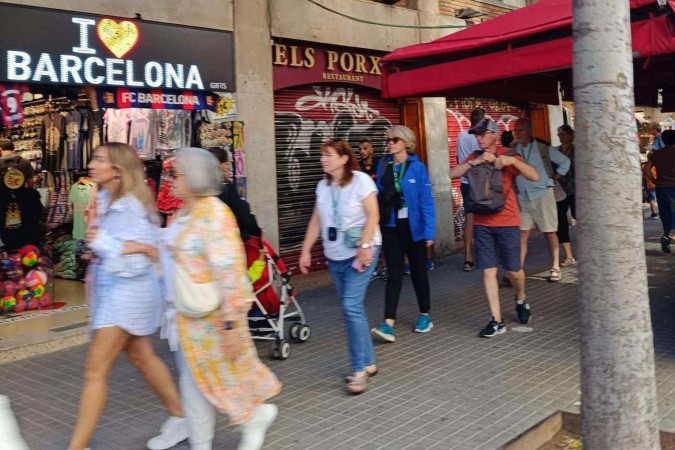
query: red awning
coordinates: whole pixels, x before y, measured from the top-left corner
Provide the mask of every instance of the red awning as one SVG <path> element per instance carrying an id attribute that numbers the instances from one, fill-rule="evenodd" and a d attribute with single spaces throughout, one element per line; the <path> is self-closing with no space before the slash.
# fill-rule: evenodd
<path id="1" fill-rule="evenodd" d="M 557 83 L 570 77 L 572 62 L 572 0 L 544 0 L 532 5 L 512 12 L 429 43 L 401 48 L 384 57 L 384 95 L 391 97 L 407 97 L 429 95 L 486 95 L 497 92 L 499 98 L 546 103 L 558 103 Z M 654 57 L 661 58 L 656 63 L 648 60 L 645 68 L 652 66 L 654 71 L 646 71 L 654 77 L 647 85 L 655 86 L 654 82 L 672 84 L 675 47 L 675 22 L 672 12 L 675 8 L 675 0 L 669 0 L 670 9 L 660 11 L 655 0 L 630 0 L 633 15 L 632 30 L 634 57 L 644 63 L 644 58 Z"/>

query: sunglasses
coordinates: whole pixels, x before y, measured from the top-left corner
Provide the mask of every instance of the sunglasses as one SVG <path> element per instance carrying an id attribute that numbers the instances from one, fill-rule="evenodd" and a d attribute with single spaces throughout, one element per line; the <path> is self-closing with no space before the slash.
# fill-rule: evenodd
<path id="1" fill-rule="evenodd" d="M 403 139 L 396 137 L 392 137 L 394 138 L 387 138 L 386 142 L 387 144 L 391 142 L 394 142 L 392 143 L 396 144 L 400 142 L 404 140 Z"/>
<path id="2" fill-rule="evenodd" d="M 169 170 L 169 177 L 173 179 L 177 178 L 178 176 L 185 175 L 185 173 L 183 172 L 178 171 L 175 167 L 171 167 Z"/>

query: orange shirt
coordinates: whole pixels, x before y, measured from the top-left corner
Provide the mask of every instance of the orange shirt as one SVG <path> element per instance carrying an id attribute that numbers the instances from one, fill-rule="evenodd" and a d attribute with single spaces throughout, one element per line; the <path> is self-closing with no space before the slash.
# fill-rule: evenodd
<path id="1" fill-rule="evenodd" d="M 503 210 L 494 214 L 474 214 L 474 224 L 489 227 L 503 227 L 520 226 L 520 216 L 515 187 L 515 177 L 520 175 L 520 171 L 512 165 L 502 168 L 503 175 L 502 179 L 505 202 L 505 206 Z M 508 148 L 500 149 L 496 152 L 495 156 L 499 156 L 512 150 Z M 474 153 L 467 157 L 466 162 L 476 158 L 476 154 Z M 512 155 L 516 158 L 522 161 L 522 157 L 518 155 Z"/>

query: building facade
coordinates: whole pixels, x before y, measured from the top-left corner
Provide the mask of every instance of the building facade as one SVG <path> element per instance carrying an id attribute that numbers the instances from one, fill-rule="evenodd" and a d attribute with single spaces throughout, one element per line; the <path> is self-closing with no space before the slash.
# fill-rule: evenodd
<path id="1" fill-rule="evenodd" d="M 370 137 L 380 151 L 384 150 L 384 130 L 392 124 L 404 123 L 419 133 L 421 155 L 430 169 L 438 214 L 436 253 L 442 255 L 453 251 L 461 238 L 448 224 L 451 218 L 458 225 L 458 195 L 451 186 L 449 172 L 453 157 L 452 144 L 455 134 L 465 126 L 466 105 L 495 105 L 493 116 L 527 114 L 527 105 L 504 105 L 485 99 L 457 99 L 435 98 L 391 100 L 380 98 L 378 58 L 399 47 L 427 42 L 525 5 L 528 0 L 350 0 L 311 2 L 307 0 L 121 0 L 114 2 L 79 0 L 15 0 L 11 3 L 230 32 L 234 35 L 234 63 L 237 119 L 246 124 L 245 172 L 247 177 L 247 197 L 268 239 L 288 256 L 298 250 L 311 210 L 313 187 L 321 174 L 317 172 L 318 146 L 323 139 L 338 137 L 347 138 L 354 146 L 361 138 Z"/>

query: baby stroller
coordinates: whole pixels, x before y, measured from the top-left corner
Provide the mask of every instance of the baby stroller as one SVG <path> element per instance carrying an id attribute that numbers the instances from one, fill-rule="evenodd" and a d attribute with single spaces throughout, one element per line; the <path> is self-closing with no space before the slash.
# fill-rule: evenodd
<path id="1" fill-rule="evenodd" d="M 283 261 L 276 253 L 270 244 L 262 238 L 252 236 L 245 243 L 249 272 L 256 297 L 254 305 L 248 315 L 250 328 L 253 339 L 260 340 L 273 341 L 272 358 L 284 360 L 290 356 L 291 347 L 289 338 L 301 343 L 306 341 L 310 338 L 311 330 L 307 324 L 301 307 L 296 300 L 293 289 L 290 283 L 290 272 Z M 260 255 L 264 250 L 264 258 Z M 287 331 L 286 326 L 291 324 Z"/>

